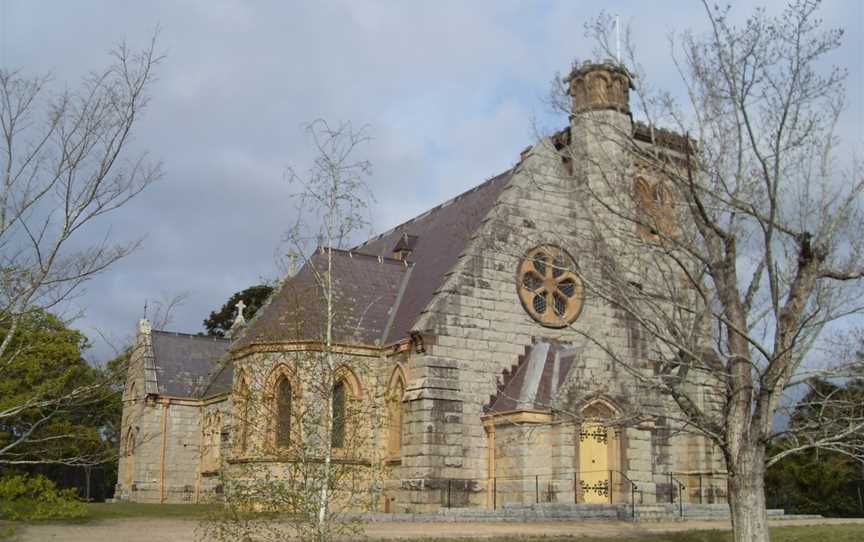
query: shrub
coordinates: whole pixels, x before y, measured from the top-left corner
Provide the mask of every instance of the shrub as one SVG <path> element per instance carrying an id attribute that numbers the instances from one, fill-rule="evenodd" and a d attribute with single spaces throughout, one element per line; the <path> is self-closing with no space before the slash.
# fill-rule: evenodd
<path id="1" fill-rule="evenodd" d="M 30 476 L 19 474 L 8 474 L 0 477 L 0 519 L 15 521 L 48 519 L 55 518 L 79 518 L 85 516 L 87 512 L 85 505 L 78 500 L 73 489 L 58 490 L 53 482 L 42 475 Z"/>

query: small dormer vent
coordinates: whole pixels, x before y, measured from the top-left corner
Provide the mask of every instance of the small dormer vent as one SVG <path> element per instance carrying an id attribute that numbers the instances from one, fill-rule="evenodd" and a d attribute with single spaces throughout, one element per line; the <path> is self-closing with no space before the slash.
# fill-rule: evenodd
<path id="1" fill-rule="evenodd" d="M 393 256 L 395 259 L 404 261 L 408 260 L 416 245 L 418 238 L 417 236 L 405 234 L 403 233 L 393 250 Z"/>

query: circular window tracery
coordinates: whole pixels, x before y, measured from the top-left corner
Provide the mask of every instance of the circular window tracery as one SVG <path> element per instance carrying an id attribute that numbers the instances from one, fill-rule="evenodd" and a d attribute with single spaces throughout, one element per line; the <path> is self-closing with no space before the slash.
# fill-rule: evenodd
<path id="1" fill-rule="evenodd" d="M 542 245 L 529 251 L 518 267 L 517 278 L 518 282 L 517 291 L 523 306 L 532 318 L 547 327 L 561 328 L 567 326 L 578 318 L 583 304 L 583 285 L 581 280 L 575 273 L 576 265 L 572 257 L 561 248 L 551 245 Z"/>

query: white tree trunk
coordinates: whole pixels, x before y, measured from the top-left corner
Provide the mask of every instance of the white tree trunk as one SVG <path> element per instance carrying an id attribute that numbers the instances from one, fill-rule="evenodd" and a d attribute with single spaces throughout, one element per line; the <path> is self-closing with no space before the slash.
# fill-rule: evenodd
<path id="1" fill-rule="evenodd" d="M 765 454 L 764 445 L 750 445 L 739 457 L 733 472 L 730 472 L 728 494 L 734 538 L 735 542 L 770 542 L 770 536 L 767 519 L 764 478 L 765 474 Z"/>

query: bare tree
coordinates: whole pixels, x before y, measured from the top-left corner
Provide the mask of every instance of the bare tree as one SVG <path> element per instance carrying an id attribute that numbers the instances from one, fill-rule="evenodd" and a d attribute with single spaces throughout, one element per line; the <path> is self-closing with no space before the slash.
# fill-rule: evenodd
<path id="1" fill-rule="evenodd" d="M 116 244 L 106 235 L 91 241 L 101 223 L 161 176 L 160 165 L 149 161 L 146 154 L 133 155 L 128 148 L 135 124 L 147 105 L 155 69 L 162 58 L 155 51 L 155 36 L 143 51 L 131 51 L 124 43 L 112 51 L 112 61 L 106 69 L 88 74 L 78 88 L 55 93 L 49 90 L 50 76 L 29 77 L 18 71 L 0 70 L 0 264 L 0 378 L 11 378 L 18 358 L 29 346 L 19 338 L 22 321 L 40 311 L 67 311 L 68 303 L 82 292 L 82 285 L 134 250 L 140 241 Z M 27 445 L 52 418 L 76 405 L 87 404 L 114 379 L 107 381 L 40 391 L 0 410 L 0 425 L 27 414 L 33 421 L 0 446 L 0 464 L 11 461 L 17 450 Z M 79 463 L 85 458 L 62 458 L 63 462 Z M 64 435 L 40 435 L 41 439 L 61 439 Z"/>
<path id="2" fill-rule="evenodd" d="M 620 356 L 602 335 L 585 335 L 646 385 L 672 399 L 681 425 L 710 439 L 722 452 L 729 475 L 729 499 L 736 541 L 769 541 L 764 491 L 764 470 L 785 454 L 824 446 L 863 459 L 860 443 L 864 419 L 854 408 L 843 422 L 820 423 L 820 413 L 836 412 L 835 408 L 811 408 L 812 422 L 774 431 L 776 414 L 787 404 L 784 393 L 812 377 L 839 378 L 862 374 L 860 358 L 826 359 L 820 337 L 838 323 L 862 312 L 860 280 L 864 275 L 861 198 L 864 182 L 857 162 L 844 171 L 836 167 L 837 125 L 843 111 L 845 70 L 826 66 L 826 56 L 839 47 L 843 31 L 823 28 L 816 15 L 819 1 L 795 0 L 777 17 L 758 10 L 739 26 L 734 23 L 729 9 L 704 5 L 711 32 L 704 36 L 686 32 L 670 39 L 672 57 L 686 92 L 684 103 L 651 87 L 636 59 L 636 50 L 625 31 L 624 50 L 643 123 L 616 123 L 606 114 L 580 114 L 576 126 L 602 141 L 607 154 L 593 158 L 567 146 L 560 150 L 568 161 L 587 161 L 588 178 L 580 186 L 594 210 L 593 238 L 598 270 L 578 270 L 588 292 L 626 314 L 653 344 L 649 371 Z M 614 58 L 609 17 L 602 16 L 586 29 L 599 43 L 601 53 Z M 779 455 L 771 456 L 767 447 L 779 439 L 786 443 Z"/>
<path id="3" fill-rule="evenodd" d="M 355 131 L 349 122 L 334 127 L 319 119 L 306 127 L 317 153 L 312 166 L 306 175 L 289 169 L 289 181 L 298 187 L 296 224 L 285 234 L 285 245 L 301 259 L 300 271 L 288 274 L 267 303 L 279 303 L 280 321 L 289 323 L 276 338 L 288 347 L 274 357 L 248 357 L 235 364 L 235 394 L 234 405 L 235 457 L 251 459 L 228 474 L 225 480 L 228 513 L 201 525 L 204 535 L 220 540 L 281 540 L 290 535 L 305 540 L 325 541 L 357 532 L 358 523 L 347 521 L 345 514 L 375 508 L 380 497 L 381 480 L 379 444 L 384 417 L 381 412 L 383 370 L 379 358 L 358 356 L 351 346 L 358 330 L 364 326 L 363 302 L 345 298 L 345 261 L 353 257 L 344 249 L 367 224 L 364 214 L 370 194 L 364 180 L 370 172 L 370 163 L 354 156 L 368 139 L 364 130 Z M 249 325 L 267 327 L 266 305 Z M 275 514 L 248 514 L 250 510 Z M 291 347 L 292 343 L 304 344 L 302 348 Z"/>

